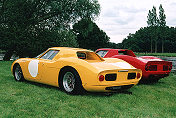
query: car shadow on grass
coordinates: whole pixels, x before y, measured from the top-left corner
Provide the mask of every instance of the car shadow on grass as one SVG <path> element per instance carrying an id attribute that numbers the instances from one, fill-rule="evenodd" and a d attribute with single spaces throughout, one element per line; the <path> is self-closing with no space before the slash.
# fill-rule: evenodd
<path id="1" fill-rule="evenodd" d="M 127 90 L 123 91 L 119 91 L 113 92 L 86 92 L 85 95 L 89 95 L 98 96 L 112 96 L 116 94 L 125 94 L 132 95 L 132 92 L 131 92 Z"/>
<path id="2" fill-rule="evenodd" d="M 164 83 L 166 83 L 160 80 L 144 80 L 146 81 L 141 81 L 137 84 L 140 85 L 154 85 Z"/>
<path id="3" fill-rule="evenodd" d="M 78 94 L 71 94 L 67 93 L 60 88 L 58 87 L 53 86 L 40 83 L 38 83 L 30 81 L 25 80 L 21 82 L 27 85 L 28 84 L 29 84 L 39 87 L 43 88 L 47 88 L 52 89 L 58 91 L 60 91 L 68 95 L 73 96 L 81 95 L 82 96 L 90 96 L 99 97 L 103 96 L 101 97 L 106 96 L 113 96 L 115 94 L 125 94 L 132 95 L 132 92 L 127 90 L 116 91 L 110 92 L 93 92 L 83 91 L 82 93 Z"/>

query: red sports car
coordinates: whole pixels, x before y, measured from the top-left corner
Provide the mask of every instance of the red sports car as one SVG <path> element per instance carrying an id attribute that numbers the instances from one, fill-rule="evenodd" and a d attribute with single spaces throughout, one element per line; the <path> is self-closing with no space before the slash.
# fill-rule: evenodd
<path id="1" fill-rule="evenodd" d="M 143 74 L 142 80 L 149 80 L 158 81 L 158 80 L 167 76 L 168 76 L 171 71 L 172 67 L 172 62 L 165 61 L 159 58 L 151 56 L 146 56 L 136 57 L 132 50 L 124 49 L 99 49 L 95 51 L 97 54 L 104 58 L 118 58 L 123 60 L 129 63 L 134 66 L 134 67 L 142 70 L 142 76 Z"/>

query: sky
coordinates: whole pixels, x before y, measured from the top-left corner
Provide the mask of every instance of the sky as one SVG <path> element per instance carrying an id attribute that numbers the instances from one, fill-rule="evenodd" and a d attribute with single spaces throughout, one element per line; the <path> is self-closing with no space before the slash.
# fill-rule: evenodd
<path id="1" fill-rule="evenodd" d="M 99 17 L 97 18 L 96 23 L 99 27 L 101 29 L 110 37 L 110 41 L 113 42 L 117 43 L 121 43 L 123 39 L 127 37 L 129 33 L 132 33 L 133 34 L 142 27 L 146 27 L 147 25 L 147 17 L 149 10 L 150 10 L 155 6 L 157 10 L 157 14 L 159 15 L 159 6 L 161 3 L 165 11 L 166 19 L 166 25 L 174 27 L 176 26 L 176 0 L 98 0 L 99 3 L 101 7 L 101 12 Z"/>

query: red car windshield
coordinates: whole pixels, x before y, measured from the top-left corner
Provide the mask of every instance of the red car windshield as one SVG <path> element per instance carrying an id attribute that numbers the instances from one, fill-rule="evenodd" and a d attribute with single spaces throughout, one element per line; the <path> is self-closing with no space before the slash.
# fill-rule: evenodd
<path id="1" fill-rule="evenodd" d="M 108 50 L 101 50 L 97 52 L 96 52 L 99 56 L 103 57 L 107 54 Z"/>

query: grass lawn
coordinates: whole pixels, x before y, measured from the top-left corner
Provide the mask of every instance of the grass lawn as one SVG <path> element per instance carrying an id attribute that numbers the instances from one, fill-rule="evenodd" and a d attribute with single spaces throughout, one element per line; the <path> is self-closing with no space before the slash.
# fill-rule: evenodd
<path id="1" fill-rule="evenodd" d="M 0 61 L 0 118 L 15 117 L 25 118 L 28 117 L 61 117 L 81 117 L 86 118 L 93 117 L 97 118 L 102 117 L 109 117 L 114 118 L 119 117 L 126 118 L 131 117 L 150 118 L 148 117 L 168 118 L 172 118 L 176 116 L 176 75 L 173 74 L 166 78 L 162 79 L 156 84 L 149 84 L 147 85 L 141 84 L 134 87 L 129 90 L 133 94 L 117 93 L 110 96 L 105 96 L 104 94 L 92 93 L 87 93 L 83 95 L 69 95 L 59 90 L 58 88 L 41 84 L 37 84 L 29 82 L 16 82 L 13 77 L 10 71 L 10 67 L 12 62 L 8 61 L 6 62 Z"/>
<path id="2" fill-rule="evenodd" d="M 138 56 L 161 56 L 172 57 L 176 57 L 176 53 L 134 53 Z"/>

